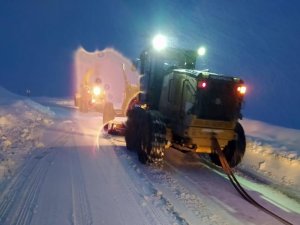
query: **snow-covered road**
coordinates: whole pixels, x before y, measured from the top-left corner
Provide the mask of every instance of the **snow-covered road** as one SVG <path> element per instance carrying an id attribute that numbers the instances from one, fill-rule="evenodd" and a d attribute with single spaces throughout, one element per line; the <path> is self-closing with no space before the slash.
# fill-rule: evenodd
<path id="1" fill-rule="evenodd" d="M 0 225 L 18 224 L 27 225 L 65 225 L 102 224 L 108 225 L 127 224 L 132 225 L 175 224 L 282 224 L 276 220 L 243 200 L 220 171 L 195 154 L 184 154 L 171 149 L 166 152 L 165 163 L 161 166 L 146 166 L 139 163 L 135 154 L 126 150 L 123 137 L 107 136 L 101 132 L 101 116 L 96 113 L 81 114 L 73 108 L 68 106 L 68 102 L 54 101 L 50 103 L 43 99 L 38 102 L 47 105 L 48 109 L 56 115 L 52 117 L 53 124 L 39 128 L 40 135 L 39 140 L 41 144 L 34 148 L 24 158 L 14 172 L 2 179 L 0 187 Z M 238 179 L 247 190 L 251 196 L 267 208 L 294 224 L 300 224 L 300 201 L 288 197 L 269 185 L 238 169 Z"/>
<path id="2" fill-rule="evenodd" d="M 149 166 L 140 165 L 134 153 L 128 153 L 123 146 L 121 147 L 115 137 L 113 141 L 118 147 L 120 156 L 125 159 L 125 165 L 131 165 L 131 169 L 135 170 L 139 175 L 147 180 L 148 184 L 152 186 L 155 193 L 160 193 L 162 198 L 171 205 L 175 212 L 189 224 L 281 224 L 281 223 L 243 200 L 230 183 L 226 176 L 217 168 L 209 163 L 204 159 L 199 159 L 199 156 L 194 154 L 184 154 L 170 148 L 166 153 L 165 161 L 163 167 Z M 300 204 L 268 186 L 238 171 L 238 179 L 252 197 L 264 206 L 284 218 L 288 218 L 294 224 L 299 224 L 300 218 Z"/>
<path id="3" fill-rule="evenodd" d="M 55 113 L 60 112 L 59 119 L 55 121 L 53 125 L 43 132 L 42 141 L 46 147 L 34 151 L 25 161 L 13 177 L 8 180 L 1 197 L 0 212 L 0 224 L 55 224 L 59 225 L 68 224 L 170 224 L 177 223 L 177 217 L 168 211 L 164 211 L 159 207 L 146 203 L 145 197 L 151 193 L 143 186 L 138 185 L 132 180 L 141 181 L 126 170 L 120 162 L 117 152 L 111 142 L 104 138 L 98 136 L 100 129 L 100 115 L 81 115 L 72 109 L 62 109 L 54 108 Z"/>

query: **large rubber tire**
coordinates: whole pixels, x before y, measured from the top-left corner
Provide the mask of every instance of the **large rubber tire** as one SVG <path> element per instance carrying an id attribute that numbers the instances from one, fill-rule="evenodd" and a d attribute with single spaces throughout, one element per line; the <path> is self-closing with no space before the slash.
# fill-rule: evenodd
<path id="1" fill-rule="evenodd" d="M 82 112 L 88 112 L 88 103 L 82 99 L 79 101 L 79 111 Z"/>
<path id="2" fill-rule="evenodd" d="M 140 131 L 141 136 L 140 141 L 140 145 L 137 151 L 139 161 L 143 164 L 145 164 L 150 161 L 149 158 L 149 154 L 151 150 L 152 146 L 151 145 L 152 134 L 151 125 L 151 118 L 148 113 L 145 115 L 145 119 L 143 122 L 143 130 Z"/>
<path id="3" fill-rule="evenodd" d="M 146 114 L 145 110 L 139 107 L 136 107 L 129 111 L 128 114 L 125 131 L 125 140 L 127 149 L 133 151 L 137 151 L 140 149 L 141 139 L 141 133 L 143 130 L 143 123 L 145 123 Z"/>
<path id="4" fill-rule="evenodd" d="M 146 163 L 155 163 L 159 162 L 163 160 L 164 153 L 166 141 L 166 127 L 159 112 L 155 111 L 148 111 L 147 114 L 145 122 L 143 125 L 143 131 L 141 131 L 141 144 L 140 148 L 138 152 L 138 156 L 141 163 L 145 164 Z"/>
<path id="5" fill-rule="evenodd" d="M 81 112 L 88 112 L 89 108 L 88 104 L 88 100 L 86 99 L 88 99 L 86 95 L 82 95 L 78 98 L 77 99 L 77 104 L 79 108 L 80 113 Z"/>
<path id="6" fill-rule="evenodd" d="M 136 107 L 128 111 L 128 118 L 126 123 L 125 136 L 126 146 L 128 150 L 132 150 L 137 152 L 138 157 L 139 161 L 143 164 L 157 162 L 162 161 L 164 154 L 166 129 L 165 124 L 162 120 L 160 114 L 154 111 L 146 111 L 140 107 Z"/>
<path id="7" fill-rule="evenodd" d="M 79 105 L 80 98 L 78 98 L 75 94 L 74 99 L 74 103 L 75 107 L 78 107 Z"/>
<path id="8" fill-rule="evenodd" d="M 115 118 L 115 114 L 116 114 L 114 109 L 113 104 L 112 102 L 105 102 L 103 112 L 103 125 L 107 123 Z"/>
<path id="9" fill-rule="evenodd" d="M 228 163 L 231 168 L 236 167 L 241 161 L 244 155 L 246 147 L 246 140 L 244 130 L 240 123 L 236 123 L 235 131 L 237 135 L 237 140 L 233 140 L 229 141 L 227 145 L 224 148 L 223 152 Z M 210 154 L 211 161 L 215 164 L 221 167 L 221 163 L 217 154 L 213 153 L 214 154 Z"/>

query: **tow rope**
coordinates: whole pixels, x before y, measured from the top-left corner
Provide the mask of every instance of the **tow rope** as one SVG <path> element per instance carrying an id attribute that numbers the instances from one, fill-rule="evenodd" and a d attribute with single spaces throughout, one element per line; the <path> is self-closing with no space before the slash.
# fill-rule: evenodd
<path id="1" fill-rule="evenodd" d="M 214 134 L 211 138 L 212 150 L 218 155 L 223 169 L 232 184 L 237 191 L 242 197 L 244 199 L 254 206 L 268 214 L 284 224 L 291 225 L 293 224 L 291 223 L 279 216 L 264 207 L 252 198 L 245 190 L 240 184 L 236 178 L 227 161 L 224 154 L 221 149 L 219 144 Z"/>

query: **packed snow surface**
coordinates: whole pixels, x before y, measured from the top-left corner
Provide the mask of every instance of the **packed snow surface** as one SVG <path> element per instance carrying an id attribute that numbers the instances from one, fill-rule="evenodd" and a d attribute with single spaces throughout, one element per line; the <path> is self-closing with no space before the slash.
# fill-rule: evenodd
<path id="1" fill-rule="evenodd" d="M 289 189 L 299 198 L 300 198 L 300 143 L 300 130 L 296 130 L 292 129 L 275 126 L 261 122 L 246 119 L 242 121 L 247 137 L 247 150 L 243 162 L 240 167 L 272 183 L 282 189 L 282 187 Z"/>
<path id="2" fill-rule="evenodd" d="M 41 139 L 44 131 L 46 127 L 50 127 L 53 122 L 52 118 L 56 115 L 48 108 L 41 105 L 27 98 L 24 98 L 13 94 L 0 87 L 0 179 L 12 175 L 22 159 L 26 158 L 28 154 L 35 149 L 44 148 L 44 144 Z"/>
<path id="3" fill-rule="evenodd" d="M 221 170 L 208 163 L 205 158 L 194 154 L 184 154 L 172 149 L 166 151 L 164 164 L 159 166 L 140 165 L 135 154 L 125 149 L 124 137 L 115 137 L 104 134 L 101 130 L 101 115 L 92 112 L 85 114 L 79 112 L 74 108 L 71 100 L 42 98 L 31 99 L 15 95 L 0 87 L 0 225 L 13 224 L 61 224 L 137 224 L 173 224 L 282 224 L 276 220 L 243 200 L 233 188 Z M 247 135 L 247 149 L 243 161 L 235 171 L 239 180 L 252 197 L 267 208 L 294 224 L 300 224 L 300 179 L 299 175 L 300 167 L 299 161 L 300 131 L 273 126 L 262 122 L 246 119 L 241 122 Z"/>

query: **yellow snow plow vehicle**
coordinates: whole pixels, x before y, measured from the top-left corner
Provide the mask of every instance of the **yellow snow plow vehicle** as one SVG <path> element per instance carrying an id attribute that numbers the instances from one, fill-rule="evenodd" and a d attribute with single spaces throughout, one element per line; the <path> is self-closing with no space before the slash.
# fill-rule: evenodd
<path id="1" fill-rule="evenodd" d="M 139 160 L 143 163 L 161 161 L 164 155 L 165 148 L 170 146 L 182 152 L 208 153 L 213 163 L 220 165 L 219 157 L 214 150 L 213 143 L 218 143 L 230 167 L 235 167 L 240 163 L 245 152 L 246 144 L 244 131 L 239 121 L 242 117 L 241 111 L 246 90 L 243 80 L 234 76 L 227 76 L 206 71 L 195 70 L 197 55 L 203 53 L 203 49 L 199 51 L 188 50 L 168 47 L 160 45 L 157 48 L 154 41 L 154 46 L 146 49 L 141 53 L 139 70 L 141 75 L 140 90 L 136 98 L 136 104 L 132 105 L 128 109 L 125 127 L 125 138 L 127 149 L 137 151 Z"/>
<path id="2" fill-rule="evenodd" d="M 89 69 L 83 77 L 79 90 L 75 93 L 74 102 L 75 106 L 77 106 L 81 112 L 95 111 L 102 112 L 106 101 L 106 94 L 103 86 L 100 77 L 94 77 L 93 69 Z"/>

